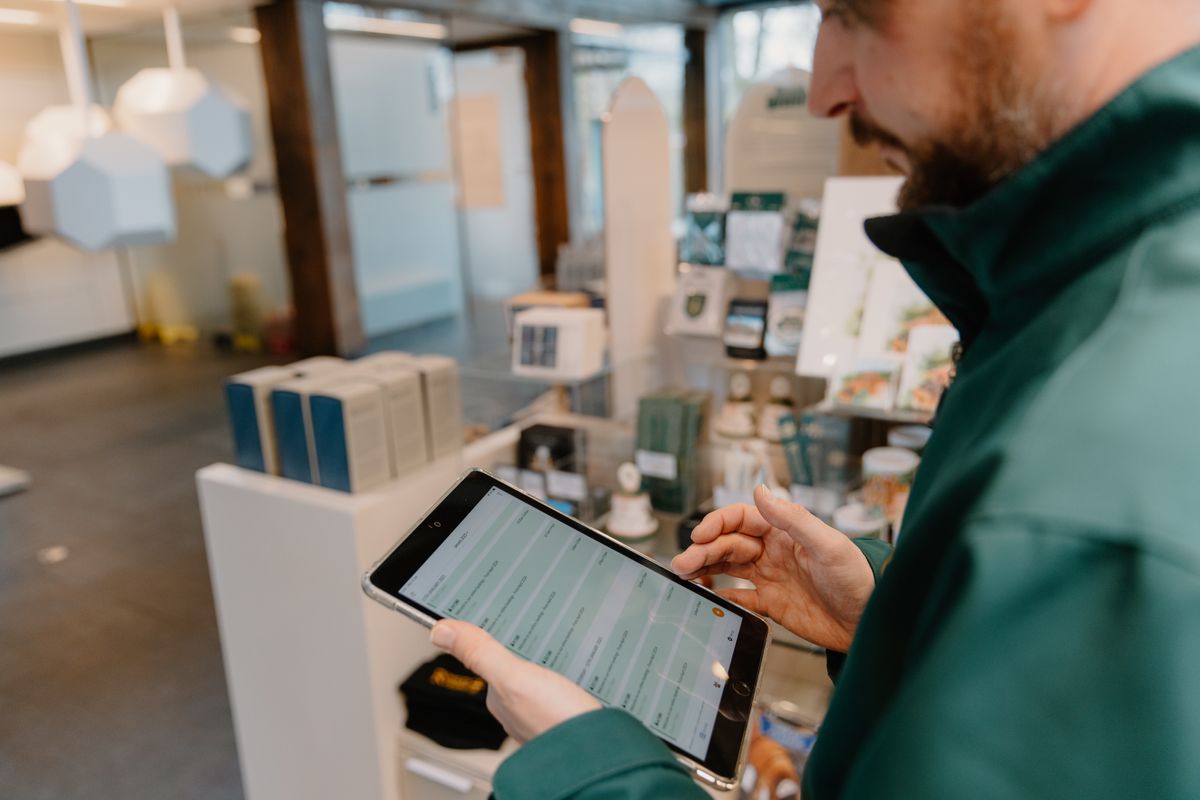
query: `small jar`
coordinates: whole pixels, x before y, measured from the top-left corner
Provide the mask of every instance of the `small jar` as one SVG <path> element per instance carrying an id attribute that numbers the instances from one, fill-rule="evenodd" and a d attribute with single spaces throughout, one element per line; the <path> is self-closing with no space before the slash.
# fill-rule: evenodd
<path id="1" fill-rule="evenodd" d="M 907 449 L 919 454 L 923 452 L 932 434 L 932 429 L 923 425 L 903 425 L 891 429 L 887 435 L 887 446 Z"/>
<path id="2" fill-rule="evenodd" d="M 890 524 L 896 524 L 902 516 L 920 459 L 913 451 L 903 448 L 885 447 L 868 450 L 863 456 L 863 500 L 869 512 L 884 517 Z"/>
<path id="3" fill-rule="evenodd" d="M 885 539 L 888 528 L 888 521 L 880 515 L 872 513 L 867 507 L 860 503 L 853 503 L 834 510 L 832 518 L 832 526 L 850 538 Z"/>

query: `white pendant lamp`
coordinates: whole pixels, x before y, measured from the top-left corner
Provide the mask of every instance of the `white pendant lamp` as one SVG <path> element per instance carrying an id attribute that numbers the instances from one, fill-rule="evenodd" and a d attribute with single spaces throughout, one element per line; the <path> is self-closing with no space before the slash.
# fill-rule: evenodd
<path id="1" fill-rule="evenodd" d="M 170 68 L 148 68 L 140 71 L 119 89 L 114 106 L 114 114 L 120 128 L 154 148 L 171 167 L 191 167 L 210 177 L 221 178 L 243 169 L 249 164 L 253 151 L 249 112 L 242 101 L 210 80 L 198 70 L 186 66 L 178 14 L 174 7 L 166 7 L 163 12 Z"/>
<path id="2" fill-rule="evenodd" d="M 24 179 L 25 197 L 21 207 L 22 225 L 31 233 L 59 236 L 84 249 L 96 250 L 119 245 L 157 243 L 175 238 L 174 210 L 168 169 L 155 151 L 130 136 L 112 130 L 107 113 L 91 103 L 90 80 L 75 0 L 67 0 L 60 38 L 73 106 L 46 108 L 27 125 L 17 165 Z"/>
<path id="3" fill-rule="evenodd" d="M 19 205 L 24 199 L 25 195 L 23 181 L 20 174 L 16 168 L 7 162 L 0 161 L 0 207 L 5 207 Z"/>

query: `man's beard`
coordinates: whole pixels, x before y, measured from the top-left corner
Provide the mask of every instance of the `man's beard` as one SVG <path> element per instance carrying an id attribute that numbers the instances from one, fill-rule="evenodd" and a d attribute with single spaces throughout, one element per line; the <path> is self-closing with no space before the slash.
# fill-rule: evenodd
<path id="1" fill-rule="evenodd" d="M 965 208 L 1036 157 L 1054 140 L 1059 116 L 1040 81 L 1045 75 L 1032 64 L 1021 68 L 1016 62 L 1021 52 L 1014 32 L 1005 22 L 993 0 L 968 3 L 957 61 L 956 107 L 951 119 L 936 133 L 924 139 L 906 144 L 856 111 L 850 118 L 851 134 L 861 146 L 875 141 L 904 151 L 911 168 L 898 200 L 901 211 L 936 205 Z"/>

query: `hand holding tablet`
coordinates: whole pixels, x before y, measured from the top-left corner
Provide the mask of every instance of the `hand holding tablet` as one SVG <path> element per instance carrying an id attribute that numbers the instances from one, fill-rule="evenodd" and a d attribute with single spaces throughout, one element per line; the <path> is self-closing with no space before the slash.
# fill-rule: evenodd
<path id="1" fill-rule="evenodd" d="M 442 620 L 434 626 L 431 635 L 431 643 L 454 656 L 488 683 L 487 707 L 512 737 L 521 744 L 574 717 L 602 707 L 600 703 L 584 690 L 564 677 L 515 655 L 479 627 L 457 620 Z"/>
<path id="2" fill-rule="evenodd" d="M 535 714 L 509 715 L 517 738 L 536 735 L 549 726 L 595 706 L 583 698 L 628 711 L 693 767 L 696 777 L 724 789 L 733 787 L 748 738 L 748 721 L 770 635 L 764 619 L 676 575 L 634 551 L 483 472 L 473 471 L 463 478 L 364 579 L 364 590 L 373 598 L 430 627 L 443 618 L 464 620 L 488 633 L 482 638 L 472 626 L 449 626 L 457 641 L 447 648 L 457 653 L 464 647 L 468 659 L 500 660 L 501 693 L 493 702 L 502 713 L 515 707 L 503 693 L 521 692 L 525 676 L 546 673 L 518 668 L 517 655 L 564 676 L 564 684 L 550 686 L 565 706 L 559 710 L 541 702 Z M 487 678 L 488 667 L 476 668 Z"/>

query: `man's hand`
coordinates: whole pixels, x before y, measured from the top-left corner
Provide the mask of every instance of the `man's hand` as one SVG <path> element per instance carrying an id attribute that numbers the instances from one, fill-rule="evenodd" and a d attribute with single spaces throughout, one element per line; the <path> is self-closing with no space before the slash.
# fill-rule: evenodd
<path id="1" fill-rule="evenodd" d="M 512 737 L 522 744 L 574 716 L 601 708 L 601 704 L 584 690 L 559 674 L 521 658 L 508 650 L 481 628 L 461 621 L 442 620 L 431 631 L 431 643 L 454 656 L 488 683 L 487 707 Z"/>
<path id="2" fill-rule="evenodd" d="M 710 513 L 692 533 L 692 545 L 672 561 L 672 568 L 688 580 L 721 573 L 753 582 L 755 589 L 727 589 L 719 594 L 755 612 L 766 615 L 794 633 L 814 643 L 839 652 L 847 652 L 863 610 L 874 587 L 874 574 L 865 556 L 846 536 L 825 524 L 801 506 L 777 499 L 762 485 L 755 492 L 756 507 L 736 504 Z"/>

